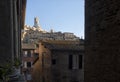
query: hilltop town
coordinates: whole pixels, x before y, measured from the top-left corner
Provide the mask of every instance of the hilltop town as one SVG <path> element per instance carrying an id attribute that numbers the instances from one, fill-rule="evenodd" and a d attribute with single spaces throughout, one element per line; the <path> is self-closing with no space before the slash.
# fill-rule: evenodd
<path id="1" fill-rule="evenodd" d="M 59 31 L 60 32 L 54 32 L 54 31 L 52 28 L 49 32 L 44 30 L 43 30 L 41 26 L 39 24 L 39 20 L 36 16 L 34 19 L 34 25 L 32 26 L 25 25 L 23 30 L 22 31 L 22 42 L 25 43 L 37 43 L 41 40 L 67 40 L 78 41 L 81 39 L 75 35 L 74 34 L 74 33 L 69 32 L 65 32 L 63 33 Z"/>

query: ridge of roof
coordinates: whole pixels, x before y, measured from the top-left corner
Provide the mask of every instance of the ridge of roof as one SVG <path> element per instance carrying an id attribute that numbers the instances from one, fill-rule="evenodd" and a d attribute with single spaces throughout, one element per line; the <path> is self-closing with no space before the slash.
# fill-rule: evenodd
<path id="1" fill-rule="evenodd" d="M 45 47 L 50 49 L 53 50 L 84 50 L 84 45 L 80 45 L 80 42 L 76 41 L 43 41 L 42 43 Z"/>

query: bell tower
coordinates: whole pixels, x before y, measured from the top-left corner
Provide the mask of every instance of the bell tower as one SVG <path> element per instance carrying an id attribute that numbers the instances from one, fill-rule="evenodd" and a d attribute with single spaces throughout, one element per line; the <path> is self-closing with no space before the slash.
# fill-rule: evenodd
<path id="1" fill-rule="evenodd" d="M 40 31 L 44 31 L 41 26 L 39 22 L 39 18 L 37 17 L 34 18 L 34 23 L 33 27 Z"/>
<path id="2" fill-rule="evenodd" d="M 34 27 L 37 27 L 35 28 L 40 27 L 39 25 L 39 21 L 38 17 L 35 17 L 34 20 Z"/>

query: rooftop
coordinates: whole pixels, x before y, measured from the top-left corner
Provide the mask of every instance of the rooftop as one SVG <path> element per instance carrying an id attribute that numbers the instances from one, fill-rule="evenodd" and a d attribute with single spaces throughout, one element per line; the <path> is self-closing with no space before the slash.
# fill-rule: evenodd
<path id="1" fill-rule="evenodd" d="M 36 49 L 36 45 L 34 44 L 29 44 L 25 43 L 23 44 L 22 45 L 22 49 Z"/>
<path id="2" fill-rule="evenodd" d="M 47 48 L 53 50 L 79 50 L 77 51 L 81 50 L 84 50 L 84 45 L 80 45 L 80 42 L 78 41 L 54 41 L 50 40 L 52 41 L 48 40 L 50 41 L 43 41 L 42 44 Z"/>

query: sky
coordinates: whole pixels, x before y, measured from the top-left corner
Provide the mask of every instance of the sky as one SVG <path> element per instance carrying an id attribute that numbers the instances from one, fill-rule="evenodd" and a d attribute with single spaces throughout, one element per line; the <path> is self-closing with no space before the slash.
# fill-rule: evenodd
<path id="1" fill-rule="evenodd" d="M 56 32 L 60 31 L 63 32 L 71 32 L 75 34 L 75 35 L 79 37 L 83 37 L 84 39 L 84 0 L 27 0 L 26 15 L 26 19 L 25 24 L 31 26 L 35 25 L 34 24 L 34 17 L 38 17 L 39 19 L 40 27 L 41 25 L 42 29 L 47 30 L 45 31 L 50 31 L 50 29 L 52 29 Z"/>

